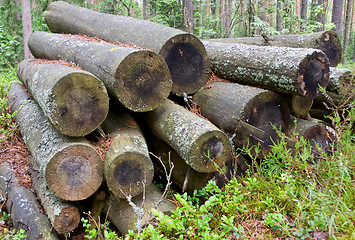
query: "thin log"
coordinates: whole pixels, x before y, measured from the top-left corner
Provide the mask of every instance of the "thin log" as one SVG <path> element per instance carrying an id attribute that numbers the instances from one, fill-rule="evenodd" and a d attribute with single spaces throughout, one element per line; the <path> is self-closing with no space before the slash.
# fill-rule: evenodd
<path id="1" fill-rule="evenodd" d="M 121 104 L 130 110 L 140 112 L 149 111 L 159 106 L 168 96 L 171 91 L 172 84 L 170 72 L 164 60 L 157 54 L 151 51 L 124 47 L 107 43 L 82 40 L 77 36 L 73 36 L 41 32 L 35 32 L 31 34 L 29 41 L 29 46 L 32 52 L 35 57 L 56 60 L 63 59 L 69 62 L 72 62 L 89 72 L 93 74 L 103 81 L 110 95 L 119 100 Z"/>
<path id="2" fill-rule="evenodd" d="M 24 60 L 18 65 L 17 74 L 22 83 L 24 84 L 43 111 L 45 115 L 50 121 L 55 128 L 65 135 L 72 136 L 84 136 L 95 130 L 105 119 L 107 115 L 109 106 L 109 101 L 108 94 L 104 85 L 101 81 L 89 72 L 74 69 L 68 66 L 60 64 L 49 64 L 43 63 L 39 60 Z"/>
<path id="3" fill-rule="evenodd" d="M 16 229 L 25 229 L 26 239 L 33 240 L 38 239 L 51 240 L 60 239 L 56 236 L 55 232 L 51 231 L 52 227 L 49 220 L 45 214 L 41 213 L 39 205 L 36 197 L 33 192 L 26 188 L 18 185 L 17 179 L 9 164 L 5 162 L 0 165 L 0 193 L 3 200 L 6 200 L 6 207 L 10 215 L 10 217 Z"/>
<path id="4" fill-rule="evenodd" d="M 351 70 L 332 67 L 331 66 L 330 71 L 329 82 L 327 88 L 327 90 L 342 95 L 348 94 L 350 92 L 354 89 L 354 76 Z"/>
<path id="5" fill-rule="evenodd" d="M 15 119 L 19 127 L 25 143 L 35 160 L 40 172 L 44 175 L 49 189 L 58 197 L 65 200 L 76 201 L 85 199 L 94 194 L 101 184 L 103 177 L 103 163 L 99 155 L 93 147 L 86 141 L 82 138 L 75 138 L 66 136 L 62 134 L 53 127 L 44 115 L 37 103 L 29 97 L 26 91 L 18 83 L 13 83 L 8 95 L 9 105 L 11 108 L 12 112 L 17 112 Z"/>
<path id="6" fill-rule="evenodd" d="M 251 45 L 266 46 L 290 47 L 295 48 L 310 48 L 319 49 L 325 53 L 329 59 L 330 66 L 335 67 L 339 64 L 341 59 L 342 53 L 342 48 L 340 40 L 337 34 L 333 31 L 324 31 L 322 32 L 318 32 L 305 34 L 285 35 L 278 35 L 270 36 L 268 42 L 262 37 L 251 37 L 235 38 L 213 39 L 208 39 L 208 41 L 212 41 L 230 43 L 239 43 Z"/>
<path id="7" fill-rule="evenodd" d="M 309 117 L 308 114 L 313 104 L 313 99 L 303 96 L 297 95 L 293 95 L 283 94 L 285 95 L 281 95 L 286 99 L 288 103 L 292 114 L 298 117 L 303 118 L 307 118 Z"/>
<path id="8" fill-rule="evenodd" d="M 209 121 L 200 117 L 193 113 L 169 100 L 166 100 L 164 104 L 152 111 L 144 114 L 144 120 L 150 129 L 161 139 L 172 147 L 184 160 L 195 171 L 207 173 L 216 171 L 216 166 L 220 167 L 223 166 L 230 156 L 230 145 L 226 134 L 224 133 Z"/>
<path id="9" fill-rule="evenodd" d="M 305 96 L 310 98 L 314 98 L 320 94 L 319 87 L 327 87 L 329 76 L 329 64 L 328 59 L 322 51 L 315 49 L 305 49 L 282 47 L 271 47 L 251 45 L 227 43 L 213 42 L 203 41 L 211 61 L 211 68 L 214 73 L 221 78 L 247 85 L 264 88 L 275 91 Z"/>
<path id="10" fill-rule="evenodd" d="M 183 93 L 189 94 L 194 93 L 208 81 L 209 75 L 209 60 L 205 50 L 204 46 L 198 38 L 186 32 L 159 24 L 145 20 L 122 16 L 101 13 L 72 5 L 61 1 L 50 4 L 45 15 L 45 20 L 51 32 L 61 33 L 82 34 L 94 37 L 98 36 L 100 38 L 113 43 L 120 42 L 127 44 L 134 44 L 138 46 L 150 49 L 156 53 L 160 54 L 166 62 L 172 75 L 173 83 L 172 92 L 182 97 Z"/>

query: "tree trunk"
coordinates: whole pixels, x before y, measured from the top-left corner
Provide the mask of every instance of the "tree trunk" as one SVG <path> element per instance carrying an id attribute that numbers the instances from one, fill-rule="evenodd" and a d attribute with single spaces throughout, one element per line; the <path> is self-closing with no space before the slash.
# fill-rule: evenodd
<path id="1" fill-rule="evenodd" d="M 322 51 L 314 49 L 301 49 L 297 48 L 262 46 L 239 44 L 234 44 L 204 41 L 205 46 L 212 63 L 211 68 L 216 75 L 222 78 L 243 84 L 264 88 L 275 91 L 305 96 L 313 98 L 319 95 L 319 86 L 324 87 L 327 85 L 329 76 L 329 66 L 328 59 Z"/>
<path id="2" fill-rule="evenodd" d="M 276 31 L 281 31 L 281 20 L 282 22 L 281 15 L 281 10 L 282 12 L 281 6 L 282 2 L 281 0 L 277 0 L 276 11 Z"/>
<path id="3" fill-rule="evenodd" d="M 305 31 L 306 31 L 307 27 L 307 14 L 308 0 L 302 0 L 301 13 L 301 15 L 300 16 L 303 21 L 302 24 L 302 30 Z"/>
<path id="4" fill-rule="evenodd" d="M 102 129 L 113 138 L 112 142 L 106 154 L 104 164 L 104 172 L 106 181 L 109 188 L 114 195 L 119 198 L 124 198 L 128 195 L 134 197 L 142 193 L 144 189 L 144 185 L 148 185 L 152 182 L 154 171 L 152 162 L 150 158 L 146 142 L 140 128 L 132 117 L 122 109 L 114 109 L 113 105 L 112 105 L 108 116 L 102 125 Z"/>
<path id="5" fill-rule="evenodd" d="M 13 173 L 8 163 L 5 162 L 0 165 L 0 192 L 3 200 L 6 200 L 6 207 L 9 213 L 11 219 L 16 229 L 24 229 L 28 240 L 42 239 L 45 240 L 55 240 L 59 238 L 51 230 L 52 227 L 46 215 L 41 213 L 39 205 L 36 196 L 27 188 L 18 185 L 16 177 Z"/>
<path id="6" fill-rule="evenodd" d="M 30 0 L 21 0 L 22 16 L 23 35 L 24 43 L 24 59 L 33 58 L 28 46 L 28 40 L 32 32 L 32 26 L 31 11 Z"/>
<path id="7" fill-rule="evenodd" d="M 78 36 L 73 36 L 40 32 L 34 32 L 29 39 L 29 45 L 32 52 L 37 58 L 44 58 L 57 60 L 62 59 L 77 64 L 85 70 L 93 74 L 103 81 L 108 91 L 113 97 L 117 98 L 122 105 L 131 110 L 140 112 L 149 111 L 159 106 L 168 96 L 171 90 L 172 84 L 170 74 L 168 68 L 162 58 L 158 55 L 150 51 L 123 47 L 107 43 L 80 40 Z"/>
<path id="8" fill-rule="evenodd" d="M 349 42 L 349 33 L 350 17 L 352 5 L 353 0 L 347 0 L 346 5 L 345 25 L 344 28 L 343 45 L 342 61 L 341 61 L 344 66 L 346 65 L 346 64 L 347 58 L 346 60 L 348 46 Z"/>
<path id="9" fill-rule="evenodd" d="M 223 166 L 230 156 L 230 147 L 227 136 L 209 121 L 202 118 L 182 107 L 169 100 L 168 100 L 158 108 L 144 115 L 144 120 L 152 131 L 161 139 L 172 147 L 185 161 L 195 171 L 207 173 L 216 171 L 216 165 L 219 167 Z"/>
<path id="10" fill-rule="evenodd" d="M 325 18 L 325 8 L 324 3 L 325 3 L 324 1 L 326 0 L 318 0 L 318 4 L 319 6 L 323 5 L 323 9 L 322 7 L 323 12 L 319 12 L 317 16 L 317 22 L 323 25 L 322 26 L 322 27 L 317 28 L 317 32 L 320 32 L 324 30 Z"/>
<path id="11" fill-rule="evenodd" d="M 41 60 L 24 60 L 18 65 L 17 74 L 19 78 L 29 91 L 33 97 L 40 106 L 46 116 L 56 129 L 65 135 L 72 136 L 84 136 L 95 130 L 106 118 L 108 112 L 109 98 L 105 86 L 100 80 L 90 73 L 85 71 L 75 69 L 65 65 L 57 63 L 51 63 Z"/>
<path id="12" fill-rule="evenodd" d="M 138 46 L 150 49 L 155 52 L 160 54 L 166 62 L 172 75 L 173 83 L 173 93 L 180 96 L 184 93 L 189 94 L 194 93 L 206 83 L 209 77 L 209 61 L 204 47 L 200 40 L 192 35 L 180 30 L 175 29 L 151 22 L 122 16 L 104 14 L 83 8 L 77 7 L 64 2 L 56 2 L 50 5 L 45 15 L 46 22 L 52 32 L 62 32 L 74 34 L 83 34 L 95 37 L 97 36 L 107 41 L 115 43 L 117 41 L 129 44 L 134 44 Z"/>
<path id="13" fill-rule="evenodd" d="M 321 32 L 305 34 L 287 35 L 275 35 L 266 41 L 263 37 L 239 38 L 212 39 L 208 39 L 208 41 L 218 42 L 233 43 L 241 43 L 250 45 L 269 46 L 289 47 L 296 48 L 313 48 L 322 50 L 326 54 L 329 59 L 330 66 L 336 67 L 341 60 L 342 50 L 341 43 L 336 33 L 332 31 L 324 31 L 326 32 Z"/>
<path id="14" fill-rule="evenodd" d="M 143 0 L 142 7 L 142 12 L 144 21 L 146 18 L 147 20 L 147 4 L 148 6 L 147 1 L 149 0 Z"/>
<path id="15" fill-rule="evenodd" d="M 341 36 L 342 34 L 342 16 L 343 4 L 343 0 L 333 0 L 333 2 L 332 17 L 331 22 L 334 23 L 335 27 L 334 29 L 331 29 L 336 32 L 338 36 Z"/>
<path id="16" fill-rule="evenodd" d="M 328 91 L 334 92 L 340 95 L 345 95 L 350 93 L 354 88 L 354 75 L 351 70 L 345 69 L 335 68 L 331 67 L 330 69 L 330 73 L 329 82 L 327 88 Z"/>
<path id="17" fill-rule="evenodd" d="M 184 0 L 182 1 L 183 5 L 182 7 L 183 9 L 183 14 L 182 12 L 183 18 L 183 30 L 188 33 L 193 34 L 194 27 L 193 18 L 193 1 L 191 0 Z"/>
<path id="18" fill-rule="evenodd" d="M 24 140 L 28 148 L 35 160 L 41 172 L 45 177 L 49 189 L 58 197 L 65 200 L 76 201 L 85 199 L 92 195 L 100 186 L 103 179 L 103 163 L 100 157 L 94 148 L 81 138 L 73 138 L 65 136 L 55 129 L 46 118 L 36 102 L 30 98 L 24 89 L 18 84 L 14 83 L 11 88 L 8 94 L 9 102 L 12 112 L 17 112 L 15 119 L 19 127 Z"/>

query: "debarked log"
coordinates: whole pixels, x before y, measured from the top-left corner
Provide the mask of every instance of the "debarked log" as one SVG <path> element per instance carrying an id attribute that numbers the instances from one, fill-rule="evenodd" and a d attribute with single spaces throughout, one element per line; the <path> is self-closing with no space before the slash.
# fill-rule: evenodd
<path id="1" fill-rule="evenodd" d="M 93 147 L 86 141 L 82 138 L 69 137 L 62 134 L 53 127 L 44 115 L 37 103 L 29 97 L 26 91 L 18 83 L 13 83 L 9 92 L 8 97 L 12 112 L 16 112 L 15 119 L 19 127 L 25 143 L 35 160 L 40 172 L 44 175 L 45 179 L 50 190 L 58 197 L 65 200 L 76 201 L 85 199 L 94 194 L 101 184 L 103 177 L 103 163 L 99 155 Z"/>
<path id="2" fill-rule="evenodd" d="M 342 48 L 340 40 L 336 33 L 333 31 L 325 31 L 321 32 L 311 33 L 305 34 L 283 35 L 277 35 L 266 37 L 250 37 L 234 38 L 212 39 L 207 40 L 212 41 L 230 43 L 239 43 L 252 45 L 267 46 L 292 47 L 293 48 L 310 48 L 319 49 L 324 52 L 327 56 L 329 60 L 330 66 L 335 67 L 339 64 L 341 59 L 342 53 Z"/>
<path id="3" fill-rule="evenodd" d="M 341 95 L 348 94 L 354 89 L 354 76 L 351 70 L 347 69 L 343 69 L 332 67 L 331 66 L 330 71 L 329 82 L 327 88 L 328 91 L 334 92 Z"/>
<path id="4" fill-rule="evenodd" d="M 152 111 L 144 114 L 143 119 L 151 130 L 161 139 L 172 147 L 190 167 L 196 171 L 207 173 L 217 171 L 216 166 L 220 167 L 223 166 L 230 156 L 230 145 L 226 134 L 224 133 L 209 121 L 200 117 L 181 106 L 176 104 L 170 100 L 166 100 L 164 104 Z"/>
<path id="5" fill-rule="evenodd" d="M 37 199 L 34 193 L 25 187 L 18 185 L 17 179 L 9 164 L 5 162 L 0 165 L 0 193 L 3 200 L 6 200 L 6 207 L 16 229 L 24 229 L 28 240 L 37 240 L 35 239 L 52 240 L 59 239 L 51 229 L 52 227 L 46 215 L 41 212 Z"/>
<path id="6" fill-rule="evenodd" d="M 114 44 L 82 40 L 77 36 L 73 36 L 41 32 L 33 32 L 30 37 L 28 44 L 33 55 L 38 58 L 57 60 L 63 59 L 69 62 L 73 62 L 85 70 L 92 73 L 104 83 L 110 95 L 119 100 L 121 104 L 130 110 L 140 112 L 149 111 L 159 106 L 168 96 L 171 91 L 172 86 L 171 75 L 167 66 L 163 59 L 157 54 L 152 51 L 122 47 Z"/>
<path id="7" fill-rule="evenodd" d="M 24 84 L 43 111 L 45 115 L 50 121 L 55 128 L 65 135 L 72 136 L 84 136 L 95 130 L 105 119 L 107 115 L 109 106 L 109 101 L 108 94 L 104 85 L 100 80 L 90 73 L 85 71 L 74 69 L 68 66 L 61 64 L 49 64 L 42 60 L 24 60 L 18 65 L 17 74 L 22 83 Z"/>
<path id="8" fill-rule="evenodd" d="M 148 148 L 144 136 L 135 120 L 123 109 L 116 109 L 112 106 L 107 118 L 102 125 L 102 128 L 106 134 L 109 134 L 113 139 L 107 152 L 106 153 L 104 164 L 104 174 L 108 187 L 115 196 L 119 198 L 124 198 L 129 195 L 134 197 L 140 194 L 144 189 L 144 185 L 148 185 L 152 182 L 154 173 L 153 164 L 149 156 Z"/>
<path id="9" fill-rule="evenodd" d="M 319 86 L 326 87 L 329 79 L 329 64 L 328 59 L 322 51 L 315 49 L 305 49 L 282 47 L 270 47 L 240 44 L 236 44 L 213 42 L 203 41 L 211 61 L 211 68 L 214 73 L 221 78 L 247 85 L 264 88 L 275 91 L 306 96 L 310 98 L 314 98 L 320 93 Z"/>
<path id="10" fill-rule="evenodd" d="M 180 96 L 184 93 L 191 94 L 195 92 L 207 82 L 210 73 L 209 60 L 204 46 L 198 38 L 186 32 L 149 21 L 128 17 L 101 13 L 91 10 L 71 5 L 62 1 L 57 1 L 48 6 L 48 10 L 45 15 L 45 20 L 49 28 L 53 32 L 60 33 L 83 34 L 94 37 L 98 36 L 100 38 L 113 43 L 120 42 L 127 44 L 134 44 L 138 46 L 150 49 L 156 53 L 160 54 L 167 64 L 171 73 L 173 81 L 172 92 Z"/>

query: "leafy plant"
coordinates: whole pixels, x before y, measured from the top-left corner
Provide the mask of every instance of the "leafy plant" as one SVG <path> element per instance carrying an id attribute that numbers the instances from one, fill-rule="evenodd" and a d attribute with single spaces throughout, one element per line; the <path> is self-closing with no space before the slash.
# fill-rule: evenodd
<path id="1" fill-rule="evenodd" d="M 114 240 L 118 239 L 116 232 L 112 231 L 109 227 L 109 222 L 105 221 L 103 224 L 99 222 L 96 222 L 90 214 L 90 212 L 86 214 L 89 218 L 90 219 L 82 218 L 81 219 L 82 224 L 83 222 L 83 226 L 85 229 L 85 234 L 86 232 L 85 238 L 90 239 L 97 239 Z"/>

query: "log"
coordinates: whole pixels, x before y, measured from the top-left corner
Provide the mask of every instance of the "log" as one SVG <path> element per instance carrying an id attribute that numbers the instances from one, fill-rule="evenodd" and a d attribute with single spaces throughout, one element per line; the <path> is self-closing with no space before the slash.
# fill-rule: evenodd
<path id="1" fill-rule="evenodd" d="M 145 122 L 152 131 L 161 139 L 172 147 L 184 160 L 190 167 L 196 171 L 206 173 L 216 171 L 216 166 L 220 167 L 223 166 L 230 156 L 230 145 L 227 136 L 213 124 L 207 120 L 202 118 L 169 100 L 166 100 L 165 103 L 153 111 L 145 113 L 143 117 Z"/>
<path id="2" fill-rule="evenodd" d="M 351 71 L 347 69 L 343 69 L 332 67 L 331 66 L 330 71 L 329 82 L 327 88 L 328 91 L 334 92 L 341 95 L 349 94 L 354 88 L 354 77 Z"/>
<path id="3" fill-rule="evenodd" d="M 303 118 L 307 118 L 309 117 L 308 114 L 313 104 L 313 99 L 304 96 L 296 95 L 289 95 L 285 94 L 287 95 L 281 95 L 286 99 L 288 103 L 292 114 L 298 117 Z"/>
<path id="4" fill-rule="evenodd" d="M 341 59 L 342 53 L 342 48 L 340 40 L 337 35 L 334 31 L 325 31 L 321 32 L 311 33 L 306 34 L 284 35 L 277 35 L 271 36 L 267 38 L 261 36 L 259 37 L 228 38 L 220 39 L 208 39 L 208 41 L 222 42 L 229 43 L 239 43 L 252 45 L 265 46 L 277 46 L 281 47 L 304 48 L 310 48 L 319 49 L 325 53 L 329 59 L 330 66 L 335 67 L 339 64 Z"/>
<path id="5" fill-rule="evenodd" d="M 172 84 L 170 72 L 164 60 L 157 54 L 151 51 L 124 47 L 107 43 L 98 42 L 83 40 L 78 36 L 73 36 L 41 32 L 33 32 L 29 39 L 29 46 L 32 53 L 35 57 L 40 58 L 55 60 L 63 59 L 69 62 L 72 62 L 89 72 L 93 74 L 103 81 L 110 95 L 119 100 L 121 104 L 130 110 L 140 112 L 149 111 L 159 106 L 168 96 L 171 91 Z"/>
<path id="6" fill-rule="evenodd" d="M 79 7 L 61 1 L 50 4 L 45 15 L 45 20 L 51 32 L 59 33 L 82 34 L 94 37 L 98 37 L 112 43 L 119 42 L 127 44 L 134 44 L 141 47 L 150 49 L 156 53 L 160 54 L 167 64 L 171 73 L 173 81 L 172 92 L 182 97 L 183 93 L 191 94 L 200 89 L 208 80 L 210 72 L 209 61 L 204 46 L 198 38 L 186 32 L 149 21 L 123 16 L 99 13 L 95 11 Z"/>
<path id="7" fill-rule="evenodd" d="M 89 72 L 74 69 L 68 66 L 60 64 L 49 64 L 44 61 L 38 60 L 24 60 L 18 65 L 17 74 L 21 82 L 24 84 L 43 111 L 45 116 L 49 119 L 53 126 L 63 134 L 70 136 L 83 136 L 88 134 L 95 130 L 105 119 L 107 115 L 109 106 L 109 101 L 108 94 L 104 85 L 101 81 Z"/>
<path id="8" fill-rule="evenodd" d="M 104 164 L 104 174 L 108 187 L 115 196 L 119 198 L 125 198 L 125 196 L 130 195 L 134 197 L 140 194 L 144 189 L 144 185 L 148 185 L 152 182 L 154 173 L 153 164 L 149 156 L 148 148 L 144 136 L 135 120 L 126 112 L 122 109 L 116 109 L 112 106 L 109 115 L 102 125 L 102 129 L 113 138 L 112 142 L 106 154 Z"/>
<path id="9" fill-rule="evenodd" d="M 6 161 L 0 165 L 0 193 L 3 200 L 6 200 L 6 207 L 14 226 L 18 230 L 25 229 L 26 239 L 31 240 L 39 239 L 50 240 L 59 239 L 55 233 L 51 229 L 52 227 L 46 215 L 42 213 L 36 197 L 34 193 L 25 187 L 18 185 L 17 179 L 10 166 Z"/>
<path id="10" fill-rule="evenodd" d="M 238 44 L 234 44 L 214 42 L 203 41 L 211 61 L 211 68 L 214 73 L 221 78 L 247 85 L 264 88 L 275 91 L 305 96 L 311 98 L 315 98 L 319 93 L 319 86 L 324 87 L 328 84 L 329 74 L 329 64 L 328 59 L 322 51 L 315 49 L 305 49 L 281 47 L 272 47 Z"/>
<path id="11" fill-rule="evenodd" d="M 289 107 L 285 99 L 275 92 L 238 84 L 225 82 L 214 82 L 201 89 L 193 96 L 193 100 L 197 105 L 201 107 L 201 114 L 206 117 L 219 128 L 225 132 L 232 138 L 234 143 L 237 148 L 242 148 L 247 145 L 251 146 L 259 144 L 261 150 L 266 153 L 270 150 L 270 146 L 280 138 L 279 137 L 273 126 L 280 129 L 284 132 L 288 132 L 289 126 L 290 112 Z"/>
<path id="12" fill-rule="evenodd" d="M 53 127 L 44 115 L 37 103 L 29 97 L 25 90 L 18 83 L 13 83 L 8 94 L 9 105 L 11 108 L 12 112 L 17 112 L 15 119 L 19 127 L 25 143 L 44 177 L 50 190 L 58 197 L 65 200 L 76 201 L 85 199 L 94 194 L 101 184 L 103 177 L 103 163 L 99 155 L 93 147 L 86 141 L 82 138 L 69 137 L 62 134 Z"/>
<path id="13" fill-rule="evenodd" d="M 133 209 L 132 205 L 128 201 L 124 199 L 114 198 L 116 197 L 111 193 L 105 205 L 104 211 L 110 220 L 117 228 L 123 235 L 127 234 L 129 230 L 137 230 L 137 227 L 141 229 L 151 221 L 154 220 L 154 215 L 150 214 L 151 210 L 154 209 L 165 214 L 168 214 L 172 211 L 176 209 L 175 205 L 166 199 L 161 202 L 162 194 L 158 188 L 154 184 L 150 184 L 152 185 L 147 186 L 145 191 L 139 195 L 131 199 L 131 202 L 135 204 L 139 208 L 143 208 L 141 219 L 139 219 L 137 211 L 139 209 Z"/>

